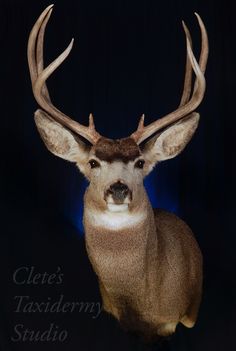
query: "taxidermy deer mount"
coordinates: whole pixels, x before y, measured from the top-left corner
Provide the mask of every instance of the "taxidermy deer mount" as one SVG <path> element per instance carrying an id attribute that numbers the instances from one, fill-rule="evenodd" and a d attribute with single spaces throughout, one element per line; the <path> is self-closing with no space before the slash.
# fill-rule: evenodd
<path id="1" fill-rule="evenodd" d="M 202 258 L 200 250 L 189 227 L 175 215 L 162 210 L 152 208 L 143 185 L 143 179 L 158 162 L 175 157 L 183 150 L 194 134 L 199 122 L 199 114 L 194 112 L 201 102 L 205 91 L 205 80 L 204 75 L 208 54 L 208 40 L 206 30 L 200 16 L 196 15 L 201 30 L 202 44 L 200 58 L 198 63 L 193 53 L 190 33 L 183 21 L 187 47 L 186 69 L 183 93 L 179 107 L 173 112 L 145 126 L 143 115 L 134 134 L 126 138 L 114 140 L 103 137 L 96 131 L 92 115 L 89 116 L 89 126 L 85 126 L 65 115 L 52 104 L 46 85 L 46 80 L 61 64 L 72 50 L 73 40 L 63 53 L 44 69 L 43 52 L 44 32 L 52 11 L 53 5 L 47 7 L 37 20 L 30 34 L 28 45 L 28 60 L 34 97 L 41 108 L 35 112 L 35 123 L 47 149 L 57 156 L 75 163 L 89 181 L 89 185 L 84 195 L 84 215 L 83 219 L 87 252 L 94 270 L 97 274 L 105 311 L 113 315 L 127 330 L 136 332 L 148 340 L 174 333 L 178 322 L 189 328 L 193 327 L 196 321 L 201 298 L 202 282 Z M 192 70 L 196 75 L 195 83 L 192 88 Z"/>

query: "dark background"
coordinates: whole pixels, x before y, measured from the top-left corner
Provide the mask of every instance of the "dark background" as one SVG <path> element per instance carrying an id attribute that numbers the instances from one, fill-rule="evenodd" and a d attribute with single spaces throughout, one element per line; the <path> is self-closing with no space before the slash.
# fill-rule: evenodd
<path id="1" fill-rule="evenodd" d="M 98 131 L 103 135 L 115 138 L 127 136 L 136 128 L 139 116 L 144 112 L 148 123 L 175 109 L 178 105 L 182 90 L 185 60 L 185 41 L 180 19 L 185 20 L 191 31 L 194 43 L 195 53 L 199 54 L 200 36 L 194 10 L 201 14 L 209 34 L 210 54 L 206 76 L 207 88 L 205 99 L 198 110 L 201 114 L 200 125 L 191 143 L 179 157 L 159 165 L 145 182 L 153 205 L 175 212 L 189 224 L 196 236 L 204 256 L 204 292 L 197 325 L 191 330 L 178 326 L 176 335 L 169 342 L 169 350 L 234 350 L 236 346 L 235 338 L 236 326 L 236 288 L 235 275 L 236 251 L 234 201 L 235 179 L 234 150 L 236 118 L 234 110 L 235 102 L 236 23 L 234 1 L 207 1 L 171 0 L 162 1 L 134 0 L 124 1 L 62 0 L 54 1 L 55 7 L 46 32 L 45 59 L 48 64 L 67 46 L 71 38 L 75 37 L 75 45 L 69 57 L 48 82 L 52 98 L 56 106 L 82 123 L 87 124 L 89 112 L 93 112 Z M 29 295 L 31 300 L 40 302 L 50 297 L 55 300 L 63 293 L 66 301 L 100 302 L 100 297 L 96 277 L 92 270 L 85 251 L 83 231 L 81 223 L 83 192 L 86 186 L 84 178 L 76 169 L 74 165 L 55 157 L 46 150 L 35 128 L 33 113 L 37 106 L 32 95 L 26 59 L 27 38 L 36 19 L 45 7 L 49 5 L 48 1 L 0 0 L 0 14 L 1 144 L 1 228 L 0 253 L 1 265 L 0 350 L 105 350 L 145 350 L 145 345 L 123 332 L 115 321 L 104 313 L 94 320 L 89 313 L 56 314 L 16 313 L 15 295 Z M 70 333 L 66 342 L 10 342 L 16 324 L 23 324 L 25 328 L 42 331 L 49 328 L 51 322 Z M 15 285 L 12 276 L 17 267 L 33 267 L 38 272 L 54 273 L 59 266 L 64 274 L 62 285 Z"/>

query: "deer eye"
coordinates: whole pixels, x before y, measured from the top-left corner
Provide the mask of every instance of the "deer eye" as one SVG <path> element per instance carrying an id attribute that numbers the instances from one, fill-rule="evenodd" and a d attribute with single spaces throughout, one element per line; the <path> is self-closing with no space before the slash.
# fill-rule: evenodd
<path id="1" fill-rule="evenodd" d="M 135 167 L 141 169 L 143 169 L 145 162 L 144 160 L 139 160 L 135 163 Z"/>
<path id="2" fill-rule="evenodd" d="M 89 161 L 90 166 L 91 168 L 95 168 L 100 167 L 100 166 L 99 162 L 93 159 Z"/>

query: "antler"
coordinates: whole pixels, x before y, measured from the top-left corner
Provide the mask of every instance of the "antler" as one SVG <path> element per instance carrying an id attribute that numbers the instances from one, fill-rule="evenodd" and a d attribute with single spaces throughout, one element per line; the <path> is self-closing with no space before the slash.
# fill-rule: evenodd
<path id="1" fill-rule="evenodd" d="M 52 12 L 53 5 L 49 5 L 42 13 L 36 22 L 30 34 L 28 44 L 28 61 L 34 97 L 43 110 L 49 113 L 52 118 L 72 131 L 88 140 L 90 143 L 95 144 L 101 136 L 95 129 L 92 113 L 89 117 L 89 126 L 87 127 L 73 120 L 59 110 L 52 104 L 46 84 L 46 81 L 51 74 L 55 71 L 68 56 L 72 48 L 74 39 L 72 39 L 69 45 L 62 54 L 55 59 L 51 64 L 44 68 L 43 55 L 43 49 L 45 29 Z"/>
<path id="2" fill-rule="evenodd" d="M 204 97 L 205 89 L 206 85 L 204 75 L 206 67 L 208 55 L 208 39 L 206 30 L 202 20 L 199 15 L 195 13 L 200 27 L 201 33 L 202 42 L 200 58 L 198 64 L 193 53 L 192 48 L 192 43 L 190 34 L 188 29 L 184 22 L 182 22 L 185 33 L 187 46 L 187 52 L 186 65 L 184 87 L 180 104 L 178 109 L 157 120 L 146 126 L 144 126 L 144 114 L 141 118 L 137 130 L 130 136 L 139 144 L 156 132 L 165 127 L 185 117 L 195 110 L 199 105 Z M 196 76 L 193 92 L 191 99 L 189 100 L 192 88 L 191 89 L 192 77 L 192 68 Z"/>

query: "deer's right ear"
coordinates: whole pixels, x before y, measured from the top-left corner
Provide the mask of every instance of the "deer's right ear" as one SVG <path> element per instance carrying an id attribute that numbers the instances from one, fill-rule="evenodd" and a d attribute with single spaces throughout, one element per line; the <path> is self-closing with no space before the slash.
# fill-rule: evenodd
<path id="1" fill-rule="evenodd" d="M 77 164 L 82 172 L 85 164 L 89 155 L 90 147 L 81 140 L 76 138 L 73 134 L 60 124 L 54 120 L 44 111 L 39 109 L 35 113 L 35 121 L 36 125 L 41 137 L 46 145 L 47 149 L 55 155 L 66 160 L 77 163 Z"/>

